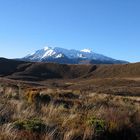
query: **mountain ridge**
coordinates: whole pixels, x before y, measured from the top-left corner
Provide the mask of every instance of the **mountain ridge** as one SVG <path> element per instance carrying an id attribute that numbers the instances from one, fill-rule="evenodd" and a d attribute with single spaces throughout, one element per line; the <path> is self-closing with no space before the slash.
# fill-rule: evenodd
<path id="1" fill-rule="evenodd" d="M 80 50 L 72 49 L 67 49 L 56 47 L 52 48 L 47 46 L 42 49 L 38 50 L 33 53 L 26 56 L 20 59 L 22 60 L 34 62 L 54 62 L 62 64 L 122 64 L 129 63 L 129 62 L 121 60 L 117 60 L 112 58 L 101 54 L 95 53 L 90 49 L 84 49 Z"/>

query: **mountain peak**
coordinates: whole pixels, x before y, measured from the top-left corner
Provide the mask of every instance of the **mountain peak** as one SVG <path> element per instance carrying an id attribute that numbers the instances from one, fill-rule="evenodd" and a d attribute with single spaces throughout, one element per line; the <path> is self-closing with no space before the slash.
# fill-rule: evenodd
<path id="1" fill-rule="evenodd" d="M 56 48 L 58 47 L 52 48 L 54 47 L 45 46 L 44 49 L 37 50 L 36 52 L 23 58 L 23 60 L 33 61 L 54 62 L 70 64 L 80 64 L 84 62 L 82 61 L 87 61 L 91 63 L 102 64 L 100 63 L 105 64 L 109 64 L 124 63 L 128 63 L 124 61 L 119 61 L 115 59 L 105 56 L 101 54 L 98 54 L 94 52 L 90 49 L 84 49 L 80 51 L 78 50 L 72 49 L 72 50 L 61 48 Z"/>
<path id="2" fill-rule="evenodd" d="M 44 49 L 44 51 L 46 51 L 50 49 L 51 49 L 53 48 L 49 46 L 45 46 Z"/>
<path id="3" fill-rule="evenodd" d="M 93 51 L 90 49 L 85 49 L 81 50 L 81 52 L 91 53 Z"/>

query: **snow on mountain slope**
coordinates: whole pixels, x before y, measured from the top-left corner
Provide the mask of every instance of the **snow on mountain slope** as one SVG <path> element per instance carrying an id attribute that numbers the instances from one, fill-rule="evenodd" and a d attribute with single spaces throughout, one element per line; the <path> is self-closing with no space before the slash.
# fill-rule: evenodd
<path id="1" fill-rule="evenodd" d="M 81 51 L 81 52 L 85 52 L 90 53 L 93 51 L 89 49 L 84 49 L 82 50 Z"/>
<path id="2" fill-rule="evenodd" d="M 38 50 L 34 53 L 30 54 L 23 58 L 35 61 L 41 61 L 43 59 L 50 58 L 48 57 L 57 58 L 63 57 L 63 54 L 57 52 L 53 49 L 50 47 L 44 47 L 43 49 L 39 50 Z"/>
<path id="3" fill-rule="evenodd" d="M 54 48 L 46 46 L 46 47 L 42 48 L 44 49 L 38 50 L 34 53 L 30 54 L 23 58 L 24 60 L 35 61 L 44 61 L 42 62 L 46 61 L 47 62 L 48 60 L 54 62 L 52 61 L 56 62 L 60 62 L 55 60 L 59 59 L 60 60 L 61 58 L 61 62 L 62 64 L 64 60 L 65 63 L 69 62 L 67 63 L 73 63 L 71 64 L 76 63 L 76 64 L 78 63 L 82 63 L 79 61 L 85 61 L 85 60 L 89 62 L 92 61 L 96 62 L 96 61 L 100 63 L 113 63 L 111 64 L 118 63 L 125 63 L 127 62 L 123 61 L 116 60 L 112 58 L 99 54 L 93 52 L 93 51 L 89 49 L 85 49 L 78 51 L 80 50 L 69 49 L 71 50 L 57 47 Z M 68 61 L 65 61 L 66 60 Z"/>
<path id="4" fill-rule="evenodd" d="M 43 58 L 50 57 L 48 56 L 53 56 L 57 53 L 54 51 L 55 50 L 50 49 L 46 50 L 46 51 L 42 57 Z"/>

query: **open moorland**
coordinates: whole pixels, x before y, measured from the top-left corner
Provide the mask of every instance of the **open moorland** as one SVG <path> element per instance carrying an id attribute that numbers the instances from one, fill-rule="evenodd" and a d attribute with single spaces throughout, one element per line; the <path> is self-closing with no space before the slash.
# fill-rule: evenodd
<path id="1" fill-rule="evenodd" d="M 1 58 L 0 61 L 0 140 L 140 140 L 140 63 L 116 65 L 70 65 L 50 63 L 44 63 L 26 62 Z"/>

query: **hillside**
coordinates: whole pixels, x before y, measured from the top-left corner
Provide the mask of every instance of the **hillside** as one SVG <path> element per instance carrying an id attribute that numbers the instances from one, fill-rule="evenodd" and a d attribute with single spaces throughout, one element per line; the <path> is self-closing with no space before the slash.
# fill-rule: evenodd
<path id="1" fill-rule="evenodd" d="M 91 64 L 87 65 L 70 65 L 53 63 L 33 62 L 28 62 L 13 60 L 1 58 L 0 61 L 0 76 L 2 77 L 6 77 L 11 79 L 28 80 L 38 80 L 56 79 L 66 79 L 85 78 L 102 78 L 121 77 L 140 77 L 140 63 L 131 64 L 113 65 L 95 65 Z"/>
<path id="2" fill-rule="evenodd" d="M 113 65 L 101 65 L 97 67 L 96 71 L 92 72 L 89 76 L 93 77 L 94 78 L 108 78 L 119 77 L 117 78 L 126 77 L 140 77 L 140 63 L 134 63 L 132 64 Z"/>

